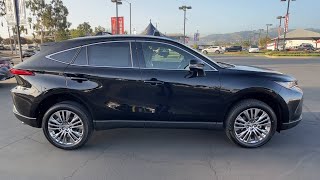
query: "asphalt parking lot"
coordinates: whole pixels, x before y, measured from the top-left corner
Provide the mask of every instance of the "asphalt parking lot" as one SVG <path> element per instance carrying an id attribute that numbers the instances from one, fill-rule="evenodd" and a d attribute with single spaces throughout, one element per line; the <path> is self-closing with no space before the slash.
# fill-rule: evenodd
<path id="1" fill-rule="evenodd" d="M 84 148 L 73 151 L 66 151 L 58 149 L 49 144 L 42 133 L 42 129 L 35 129 L 20 123 L 13 115 L 10 91 L 15 85 L 14 79 L 0 82 L 0 179 L 30 179 L 34 180 L 65 179 L 109 179 L 116 180 L 120 179 L 141 180 L 176 180 L 184 179 L 189 180 L 194 179 L 199 180 L 236 179 L 247 180 L 252 179 L 267 180 L 271 179 L 275 180 L 280 179 L 292 180 L 296 179 L 315 180 L 320 179 L 320 58 L 303 59 L 299 58 L 289 59 L 284 58 L 278 59 L 272 59 L 261 57 L 240 57 L 216 56 L 214 60 L 238 64 L 253 65 L 274 69 L 295 76 L 298 80 L 305 94 L 303 117 L 303 122 L 293 129 L 277 133 L 269 143 L 259 149 L 244 149 L 230 143 L 223 131 L 195 130 L 141 129 L 117 129 L 106 131 L 96 132 Z"/>

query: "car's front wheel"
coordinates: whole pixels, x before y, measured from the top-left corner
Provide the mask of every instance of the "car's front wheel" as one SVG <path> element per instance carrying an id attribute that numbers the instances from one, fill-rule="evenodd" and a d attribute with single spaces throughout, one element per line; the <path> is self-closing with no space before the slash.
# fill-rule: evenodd
<path id="1" fill-rule="evenodd" d="M 49 142 L 55 146 L 59 148 L 69 150 L 76 149 L 84 145 L 87 141 L 92 133 L 93 129 L 92 121 L 87 111 L 79 104 L 74 102 L 66 101 L 57 104 L 50 108 L 44 115 L 42 123 L 42 127 L 44 134 Z"/>
<path id="2" fill-rule="evenodd" d="M 236 104 L 230 111 L 227 117 L 225 126 L 227 126 L 225 130 L 227 135 L 230 140 L 239 145 L 243 147 L 250 148 L 255 148 L 263 145 L 271 139 L 275 132 L 277 128 L 277 118 L 274 112 L 271 107 L 264 103 L 264 102 L 252 99 L 244 100 Z"/>

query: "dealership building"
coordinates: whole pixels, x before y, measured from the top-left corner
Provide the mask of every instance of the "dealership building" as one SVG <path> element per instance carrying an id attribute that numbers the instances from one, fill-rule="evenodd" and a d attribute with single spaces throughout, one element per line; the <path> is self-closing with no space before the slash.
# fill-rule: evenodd
<path id="1" fill-rule="evenodd" d="M 290 48 L 294 47 L 299 46 L 303 43 L 306 43 L 311 44 L 316 48 L 320 48 L 320 33 L 315 32 L 303 29 L 297 29 L 287 33 L 286 38 L 286 48 Z M 280 43 L 283 42 L 284 38 L 284 35 L 280 36 Z M 273 38 L 274 42 L 276 43 L 278 38 Z"/>

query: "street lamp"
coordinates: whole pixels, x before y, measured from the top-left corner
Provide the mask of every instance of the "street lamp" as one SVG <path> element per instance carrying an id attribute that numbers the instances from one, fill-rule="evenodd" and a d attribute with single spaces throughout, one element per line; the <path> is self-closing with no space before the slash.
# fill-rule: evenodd
<path id="1" fill-rule="evenodd" d="M 286 18 L 283 16 L 278 16 L 277 19 L 279 19 L 280 22 L 279 23 L 278 35 L 277 44 L 277 50 L 279 50 L 279 46 L 281 31 L 282 19 Z"/>
<path id="2" fill-rule="evenodd" d="M 184 6 L 186 5 L 179 7 L 179 10 L 183 10 L 184 12 L 184 45 L 186 42 L 186 10 L 188 9 L 192 9 L 192 7 L 190 6 Z"/>
<path id="3" fill-rule="evenodd" d="M 288 1 L 287 10 L 286 17 L 287 21 L 286 24 L 287 22 L 286 27 L 284 33 L 284 41 L 283 50 L 285 50 L 286 42 L 286 34 L 288 30 L 289 13 L 290 5 L 290 1 L 297 1 L 295 0 L 280 0 L 283 1 Z"/>
<path id="4" fill-rule="evenodd" d="M 268 35 L 269 31 L 269 26 L 272 26 L 272 24 L 266 24 L 267 28 L 266 37 L 265 42 L 266 40 L 266 48 L 267 46 L 267 41 L 269 34 Z"/>
<path id="5" fill-rule="evenodd" d="M 122 4 L 121 0 L 112 0 L 110 1 L 116 4 L 116 25 L 117 31 L 116 29 L 116 34 L 119 34 L 119 29 L 118 14 L 118 5 L 121 5 Z"/>
<path id="6" fill-rule="evenodd" d="M 126 0 L 124 0 L 125 2 L 129 4 L 130 9 L 130 34 L 132 34 L 132 21 L 131 20 L 132 20 L 131 16 L 132 18 L 131 9 L 131 2 L 130 2 Z"/>

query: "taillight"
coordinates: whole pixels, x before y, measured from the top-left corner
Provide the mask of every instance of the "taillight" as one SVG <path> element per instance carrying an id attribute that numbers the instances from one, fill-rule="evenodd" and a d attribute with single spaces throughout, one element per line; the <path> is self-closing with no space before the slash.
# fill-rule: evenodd
<path id="1" fill-rule="evenodd" d="M 35 74 L 31 71 L 30 71 L 18 69 L 11 68 L 10 71 L 12 74 L 17 75 L 34 76 L 33 75 Z"/>

